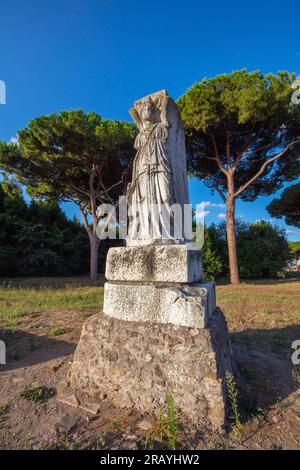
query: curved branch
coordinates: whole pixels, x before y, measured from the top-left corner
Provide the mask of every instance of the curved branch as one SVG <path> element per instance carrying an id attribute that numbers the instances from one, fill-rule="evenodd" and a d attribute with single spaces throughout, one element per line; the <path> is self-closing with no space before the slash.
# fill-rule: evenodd
<path id="1" fill-rule="evenodd" d="M 238 196 L 246 189 L 261 175 L 262 175 L 267 166 L 275 161 L 284 155 L 290 148 L 292 146 L 296 144 L 300 143 L 300 140 L 297 140 L 290 143 L 279 153 L 268 160 L 262 165 L 260 169 L 249 181 L 239 188 L 237 192 L 235 192 L 234 197 Z"/>
<path id="2" fill-rule="evenodd" d="M 214 188 L 219 194 L 225 204 L 227 203 L 227 200 L 224 193 L 217 186 L 214 187 Z"/>
<path id="3" fill-rule="evenodd" d="M 231 163 L 230 159 L 231 155 L 230 148 L 230 139 L 229 134 L 227 129 L 224 124 L 224 128 L 226 139 L 226 153 L 227 165 L 228 169 L 231 169 Z"/>
<path id="4" fill-rule="evenodd" d="M 78 187 L 71 182 L 68 183 L 71 188 L 80 194 L 82 194 L 88 197 L 89 197 L 89 192 L 79 187 Z"/>
<path id="5" fill-rule="evenodd" d="M 83 221 L 83 224 L 89 236 L 93 235 L 92 234 L 92 231 L 88 223 L 87 216 L 87 214 L 85 210 L 79 205 L 79 209 L 81 213 Z"/>
<path id="6" fill-rule="evenodd" d="M 226 197 L 224 193 L 217 185 L 218 184 L 212 185 L 214 186 L 209 186 L 205 180 L 203 182 L 205 186 L 211 190 L 216 190 L 224 202 L 225 204 L 227 201 Z"/>
<path id="7" fill-rule="evenodd" d="M 215 152 L 215 158 L 218 166 L 221 171 L 226 175 L 228 175 L 228 172 L 224 167 L 221 162 L 219 154 L 215 137 L 213 133 L 209 133 L 212 139 L 213 145 Z"/>
<path id="8" fill-rule="evenodd" d="M 217 158 L 213 157 L 210 157 L 202 156 L 202 158 L 210 161 L 217 161 Z"/>
<path id="9" fill-rule="evenodd" d="M 105 194 L 106 194 L 108 198 L 109 197 L 108 192 L 115 188 L 116 187 L 123 183 L 123 180 L 118 181 L 120 182 L 115 183 L 109 187 L 105 189 L 104 188 L 102 192 L 98 194 L 97 192 L 96 196 L 99 198 L 101 198 L 101 196 Z M 101 185 L 103 188 L 102 184 Z"/>

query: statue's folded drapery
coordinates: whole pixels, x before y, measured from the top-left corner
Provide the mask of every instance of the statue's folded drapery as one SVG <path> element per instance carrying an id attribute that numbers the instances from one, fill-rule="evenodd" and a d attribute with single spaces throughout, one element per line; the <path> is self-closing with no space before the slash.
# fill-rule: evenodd
<path id="1" fill-rule="evenodd" d="M 177 107 L 164 90 L 137 101 L 131 113 L 139 131 L 135 141 L 136 154 L 133 165 L 132 181 L 127 189 L 129 216 L 129 227 L 127 243 L 133 243 L 138 240 L 147 243 L 174 241 L 172 234 L 174 230 L 174 212 L 171 206 L 175 203 L 183 209 L 184 204 L 188 204 L 186 173 L 186 166 L 184 140 L 184 134 Z"/>
<path id="2" fill-rule="evenodd" d="M 133 221 L 130 234 L 133 238 L 148 239 L 155 239 L 163 237 L 170 238 L 169 230 L 171 213 L 170 208 L 172 201 L 170 197 L 172 176 L 170 164 L 166 150 L 166 140 L 168 136 L 168 126 L 163 123 L 157 123 L 150 126 L 140 132 L 136 137 L 135 146 L 137 153 L 134 161 L 133 170 L 132 182 L 129 188 L 130 200 L 130 210 Z"/>

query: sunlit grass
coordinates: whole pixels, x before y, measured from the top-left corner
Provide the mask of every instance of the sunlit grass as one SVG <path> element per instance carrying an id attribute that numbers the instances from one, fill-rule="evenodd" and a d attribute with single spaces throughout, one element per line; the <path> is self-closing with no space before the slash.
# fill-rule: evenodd
<path id="1" fill-rule="evenodd" d="M 300 281 L 281 282 L 267 281 L 264 285 L 262 281 L 255 283 L 243 284 L 239 286 L 223 285 L 217 287 L 217 302 L 224 312 L 228 325 L 231 341 L 235 344 L 255 350 L 263 349 L 268 354 L 272 354 L 285 361 L 291 354 L 291 344 L 295 339 L 300 338 Z M 260 389 L 265 389 L 265 393 L 269 396 L 273 396 L 275 392 L 271 390 L 272 383 L 264 378 L 263 382 L 259 384 Z M 256 374 L 255 370 L 252 371 L 252 367 L 249 363 L 245 366 L 250 368 L 252 372 Z M 258 383 L 258 377 L 254 380 Z"/>
<path id="2" fill-rule="evenodd" d="M 93 310 L 101 310 L 103 302 L 103 287 L 99 286 L 79 285 L 77 284 L 46 287 L 43 284 L 34 286 L 20 286 L 13 283 L 0 284 L 0 321 L 3 326 L 10 327 L 10 325 L 17 326 L 17 322 L 19 318 L 32 314 L 39 311 L 48 311 L 50 312 L 54 310 L 86 312 Z"/>
<path id="3" fill-rule="evenodd" d="M 274 282 L 272 283 L 267 281 L 265 285 L 261 282 L 257 283 L 242 284 L 239 286 L 223 285 L 217 287 L 217 302 L 224 312 L 227 320 L 230 331 L 245 331 L 245 336 L 251 333 L 252 339 L 259 339 L 263 342 L 266 338 L 266 331 L 273 329 L 274 331 L 271 338 L 274 343 L 274 348 L 284 342 L 289 341 L 290 333 L 288 327 L 300 325 L 300 281 L 282 282 Z"/>
<path id="4" fill-rule="evenodd" d="M 25 279 L 11 280 L 0 283 L 0 323 L 6 327 L 17 327 L 20 320 L 23 316 L 34 316 L 36 312 L 67 311 L 77 311 L 84 314 L 101 311 L 103 303 L 103 285 L 91 285 L 88 278 L 43 278 Z M 230 331 L 240 331 L 249 328 L 281 328 L 293 324 L 300 325 L 300 281 L 286 282 L 272 282 L 267 280 L 265 284 L 261 281 L 241 284 L 240 286 L 222 285 L 217 286 L 217 302 L 226 315 Z"/>

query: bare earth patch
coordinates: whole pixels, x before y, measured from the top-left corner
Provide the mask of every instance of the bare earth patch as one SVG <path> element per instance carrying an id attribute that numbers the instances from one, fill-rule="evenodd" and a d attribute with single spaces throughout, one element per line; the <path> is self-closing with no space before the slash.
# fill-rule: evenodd
<path id="1" fill-rule="evenodd" d="M 102 286 L 91 286 L 84 280 L 67 279 L 41 285 L 37 280 L 31 283 L 5 284 L 0 289 L 0 337 L 7 344 L 7 366 L 0 365 L 0 449 L 47 448 L 51 447 L 112 449 L 139 448 L 149 445 L 149 430 L 158 425 L 156 417 L 141 415 L 133 411 L 110 408 L 105 405 L 98 415 L 59 403 L 56 392 L 58 384 L 67 374 L 84 320 L 90 315 L 102 309 Z M 222 435 L 216 434 L 204 424 L 193 430 L 177 416 L 179 432 L 178 448 L 212 449 L 229 448 L 252 449 L 300 449 L 300 393 L 291 362 L 291 342 L 300 338 L 300 282 L 279 282 L 243 284 L 238 287 L 218 286 L 217 299 L 226 316 L 240 376 L 239 387 L 239 406 L 241 414 L 241 427 L 238 433 L 235 428 Z M 167 447 L 167 440 L 161 443 L 158 439 L 151 443 L 155 447 Z"/>

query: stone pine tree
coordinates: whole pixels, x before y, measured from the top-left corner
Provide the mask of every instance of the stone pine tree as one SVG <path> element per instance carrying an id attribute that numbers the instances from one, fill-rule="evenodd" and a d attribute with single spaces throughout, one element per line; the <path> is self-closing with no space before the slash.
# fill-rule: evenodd
<path id="1" fill-rule="evenodd" d="M 295 226 L 300 228 L 300 183 L 299 183 L 286 188 L 278 199 L 274 199 L 267 207 L 267 211 L 272 217 L 279 218 L 284 218 L 286 224 Z"/>
<path id="2" fill-rule="evenodd" d="M 85 113 L 81 110 L 74 110 L 39 117 L 30 122 L 28 127 L 18 132 L 18 145 L 0 143 L 0 166 L 6 173 L 13 174 L 21 184 L 26 185 L 31 196 L 73 202 L 78 206 L 82 215 L 83 223 L 90 240 L 90 274 L 93 281 L 97 278 L 99 239 L 96 232 L 100 217 L 97 208 L 100 204 L 105 203 L 116 205 L 119 197 L 124 191 L 129 165 L 134 153 L 133 144 L 136 130 L 134 126 L 125 122 L 105 120 L 95 113 Z"/>
<path id="3" fill-rule="evenodd" d="M 287 72 L 263 75 L 258 71 L 247 73 L 246 70 L 221 75 L 195 83 L 178 101 L 186 132 L 189 170 L 196 177 L 201 179 L 213 192 L 217 191 L 227 207 L 226 226 L 231 283 L 239 284 L 239 276 L 235 229 L 235 209 L 236 199 L 240 198 L 244 201 L 254 201 L 258 195 L 268 195 L 279 189 L 285 180 L 296 178 L 293 169 L 299 165 L 297 161 L 300 153 L 300 106 L 292 103 L 294 75 Z"/>

